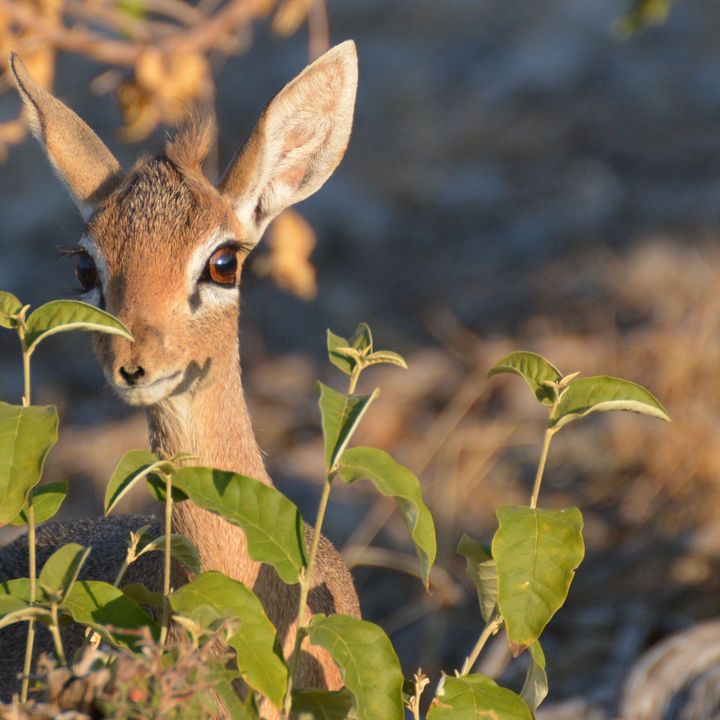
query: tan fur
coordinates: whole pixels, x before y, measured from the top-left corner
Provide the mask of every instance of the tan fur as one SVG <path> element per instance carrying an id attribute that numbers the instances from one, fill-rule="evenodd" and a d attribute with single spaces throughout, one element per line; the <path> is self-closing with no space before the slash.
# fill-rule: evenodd
<path id="1" fill-rule="evenodd" d="M 211 288 L 191 274 L 190 268 L 202 269 L 215 238 L 231 237 L 247 246 L 255 243 L 268 221 L 278 212 L 321 186 L 340 160 L 349 136 L 355 90 L 356 64 L 354 45 L 344 42 L 307 69 L 270 103 L 244 150 L 234 159 L 219 190 L 206 181 L 199 168 L 215 137 L 212 120 L 193 121 L 167 145 L 164 155 L 140 161 L 121 183 L 113 182 L 110 191 L 96 198 L 85 238 L 101 269 L 105 307 L 125 323 L 135 338 L 134 344 L 115 336 L 99 335 L 96 341 L 97 356 L 108 381 L 127 401 L 147 406 L 151 448 L 165 453 L 188 452 L 198 457 L 193 462 L 238 472 L 271 484 L 253 433 L 244 398 L 239 360 L 239 296 L 236 288 Z M 173 516 L 174 529 L 188 536 L 200 551 L 202 570 L 217 569 L 255 589 L 278 632 L 279 640 L 287 655 L 295 642 L 298 586 L 286 587 L 272 569 L 249 558 L 243 531 L 188 502 L 175 505 Z M 40 532 L 41 555 L 61 538 L 93 545 L 91 576 L 111 580 L 123 558 L 121 537 L 146 519 L 130 518 L 51 526 Z M 341 612 L 359 617 L 359 607 L 351 576 L 332 544 L 323 537 L 308 603 L 311 613 Z M 298 686 L 339 688 L 342 678 L 328 653 L 305 643 Z M 74 128 L 87 126 L 66 108 L 56 113 L 53 103 L 37 102 L 36 90 L 16 71 L 16 79 L 27 104 L 39 109 L 41 125 L 61 123 L 39 137 L 60 137 L 69 112 Z M 18 542 L 0 551 L 0 582 L 24 573 L 25 547 Z M 23 639 L 17 632 L 0 638 L 14 647 L 0 681 L 0 692 L 11 690 L 7 667 L 17 668 Z M 78 199 L 87 200 L 86 183 L 61 164 L 59 170 Z M 157 589 L 160 575 L 156 559 L 142 567 L 142 576 Z M 142 367 L 143 377 L 136 387 L 126 382 L 124 372 Z M 98 177 L 108 165 L 100 152 L 99 166 L 90 173 Z M 53 118 L 42 116 L 43 103 L 53 110 Z M 272 708 L 264 707 L 265 717 L 278 717 Z M 53 162 L 68 154 L 55 152 Z"/>
<path id="2" fill-rule="evenodd" d="M 21 59 L 12 52 L 10 56 L 10 66 L 21 96 L 32 132 L 44 146 L 51 162 L 61 180 L 69 187 L 83 216 L 87 217 L 92 206 L 115 187 L 121 178 L 121 169 L 119 163 L 92 130 L 70 110 L 34 81 L 27 71 Z"/>

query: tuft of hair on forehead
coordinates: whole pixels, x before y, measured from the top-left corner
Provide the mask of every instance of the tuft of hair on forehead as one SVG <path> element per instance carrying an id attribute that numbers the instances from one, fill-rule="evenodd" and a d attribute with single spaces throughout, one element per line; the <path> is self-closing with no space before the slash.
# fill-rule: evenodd
<path id="1" fill-rule="evenodd" d="M 197 111 L 187 115 L 174 137 L 168 138 L 165 148 L 165 155 L 182 174 L 191 178 L 202 174 L 202 165 L 209 154 L 215 142 L 217 133 L 215 117 L 210 111 Z"/>

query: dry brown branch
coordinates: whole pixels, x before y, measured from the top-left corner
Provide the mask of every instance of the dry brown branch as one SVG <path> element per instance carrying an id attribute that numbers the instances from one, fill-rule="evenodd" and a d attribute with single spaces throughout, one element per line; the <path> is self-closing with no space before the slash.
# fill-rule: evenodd
<path id="1" fill-rule="evenodd" d="M 135 7 L 119 0 L 0 0 L 0 43 L 4 49 L 16 51 L 27 61 L 34 56 L 43 56 L 43 64 L 28 62 L 30 71 L 42 85 L 52 90 L 56 52 L 60 51 L 75 54 L 109 66 L 102 75 L 111 80 L 123 110 L 125 125 L 122 134 L 128 140 L 141 140 L 161 124 L 177 124 L 182 114 L 180 109 L 207 102 L 214 97 L 214 85 L 208 55 L 228 56 L 245 49 L 251 23 L 268 15 L 276 7 L 276 0 L 204 0 L 196 5 L 174 0 L 146 0 Z M 286 13 L 289 5 L 296 6 L 294 29 L 306 19 L 312 5 L 311 47 L 314 55 L 328 45 L 324 0 L 301 0 L 305 11 L 297 13 L 298 0 L 287 1 L 279 8 Z M 7 149 L 26 135 L 19 119 L 0 126 L 0 161 Z M 0 93 L 9 86 L 4 77 L 0 79 Z"/>

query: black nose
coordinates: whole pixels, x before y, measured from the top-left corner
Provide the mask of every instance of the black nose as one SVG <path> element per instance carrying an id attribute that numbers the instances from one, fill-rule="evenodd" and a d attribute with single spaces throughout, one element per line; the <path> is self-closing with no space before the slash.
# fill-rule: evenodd
<path id="1" fill-rule="evenodd" d="M 145 374 L 144 369 L 140 366 L 126 368 L 122 367 L 118 370 L 128 386 L 134 386 Z"/>

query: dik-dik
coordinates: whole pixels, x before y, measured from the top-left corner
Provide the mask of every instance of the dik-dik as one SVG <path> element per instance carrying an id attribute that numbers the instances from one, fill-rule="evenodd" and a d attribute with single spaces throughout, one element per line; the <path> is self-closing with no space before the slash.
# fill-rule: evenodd
<path id="1" fill-rule="evenodd" d="M 96 352 L 107 382 L 128 404 L 146 407 L 151 450 L 171 455 L 182 451 L 195 455 L 198 463 L 233 471 L 271 483 L 251 427 L 242 388 L 238 336 L 241 265 L 277 213 L 319 190 L 340 162 L 350 137 L 357 82 L 357 59 L 354 45 L 350 40 L 330 50 L 289 83 L 267 106 L 246 143 L 234 157 L 217 188 L 206 179 L 200 167 L 214 140 L 214 125 L 208 121 L 191 123 L 167 144 L 164 153 L 141 161 L 126 174 L 106 146 L 77 115 L 33 81 L 19 57 L 11 57 L 11 68 L 35 136 L 82 212 L 86 226 L 76 250 L 76 274 L 86 300 L 116 315 L 134 335 L 134 342 L 104 334 L 96 339 Z M 242 530 L 186 501 L 173 506 L 173 529 L 191 539 L 199 551 L 203 572 L 214 568 L 244 583 L 258 594 L 287 655 L 294 645 L 298 588 L 285 586 L 271 569 L 250 559 Z M 45 526 L 38 533 L 38 565 L 60 544 L 73 541 L 92 547 L 84 575 L 111 581 L 123 561 L 128 533 L 148 522 L 146 517 L 126 516 L 82 520 Z M 309 601 L 310 612 L 360 614 L 351 576 L 333 545 L 323 537 Z M 16 689 L 25 646 L 23 625 L 0 632 L 0 694 L 6 698 Z M 297 686 L 339 688 L 342 679 L 326 651 L 305 644 Z M 28 575 L 25 538 L 0 549 L 0 581 Z M 142 580 L 159 589 L 160 565 L 147 561 L 127 582 Z"/>

